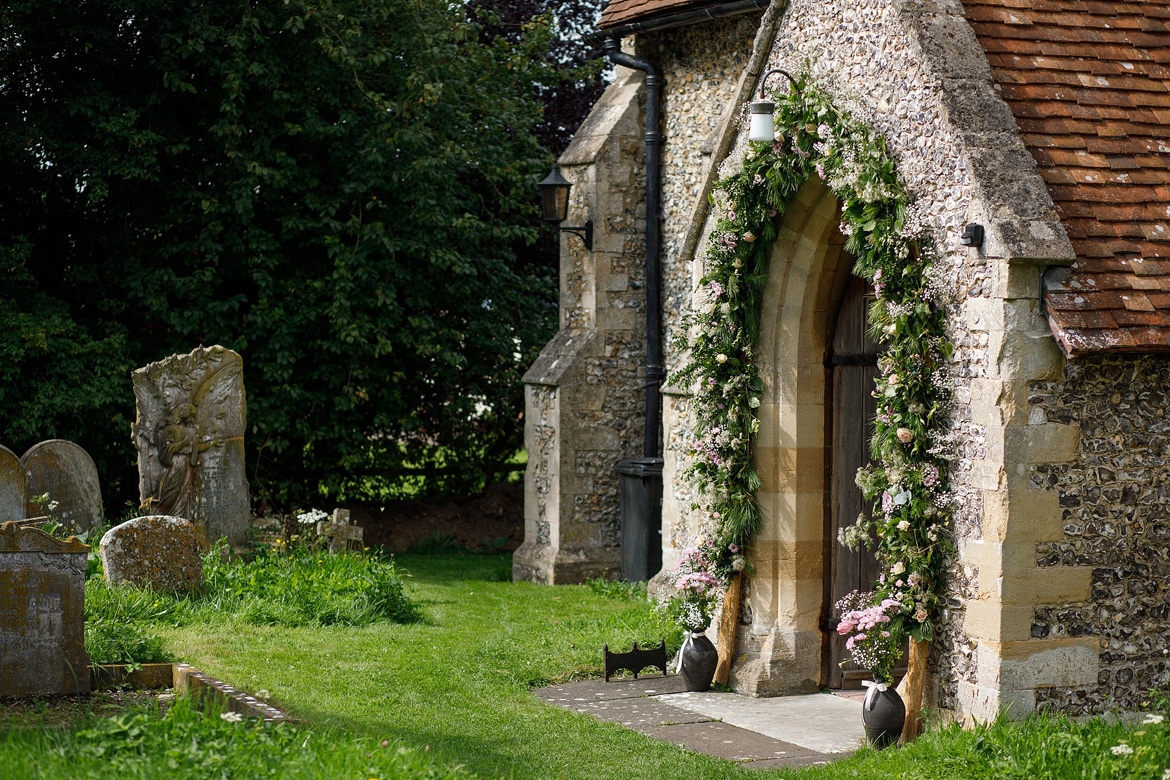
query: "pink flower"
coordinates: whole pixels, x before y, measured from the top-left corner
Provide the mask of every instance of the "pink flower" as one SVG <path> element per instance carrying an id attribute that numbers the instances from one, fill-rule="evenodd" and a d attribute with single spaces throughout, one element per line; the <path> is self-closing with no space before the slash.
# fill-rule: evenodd
<path id="1" fill-rule="evenodd" d="M 914 436 L 911 430 L 901 427 L 897 429 L 896 435 L 899 441 L 904 444 L 908 444 L 913 441 Z"/>
<path id="2" fill-rule="evenodd" d="M 755 241 L 756 237 L 754 233 L 750 231 L 743 233 L 743 241 L 750 243 Z"/>

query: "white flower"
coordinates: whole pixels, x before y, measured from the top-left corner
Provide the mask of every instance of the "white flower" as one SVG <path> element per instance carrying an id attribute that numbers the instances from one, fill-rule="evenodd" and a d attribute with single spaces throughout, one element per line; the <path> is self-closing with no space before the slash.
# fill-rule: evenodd
<path id="1" fill-rule="evenodd" d="M 904 532 L 908 530 L 910 526 L 909 521 L 905 520 L 901 520 L 897 525 L 897 529 Z"/>
<path id="2" fill-rule="evenodd" d="M 901 561 L 897 561 L 891 569 L 891 574 L 896 575 L 902 574 L 905 570 L 905 564 Z"/>
<path id="3" fill-rule="evenodd" d="M 1147 714 L 1143 719 L 1143 724 L 1158 724 L 1162 723 L 1165 719 L 1164 715 L 1158 714 Z"/>
<path id="4" fill-rule="evenodd" d="M 908 428 L 901 427 L 896 430 L 896 435 L 899 441 L 904 444 L 909 444 L 913 439 L 913 433 Z"/>
<path id="5" fill-rule="evenodd" d="M 235 712 L 225 712 L 220 714 L 221 719 L 227 722 L 236 723 L 244 721 L 244 717 L 241 713 Z"/>
<path id="6" fill-rule="evenodd" d="M 716 362 L 722 364 L 726 362 L 728 358 L 726 354 L 720 353 L 715 357 Z"/>
<path id="7" fill-rule="evenodd" d="M 1170 768 L 1166 768 L 1162 776 L 1162 780 L 1170 780 Z"/>
<path id="8" fill-rule="evenodd" d="M 1112 747 L 1111 751 L 1113 755 L 1133 755 L 1133 748 L 1124 742 Z"/>
<path id="9" fill-rule="evenodd" d="M 266 689 L 261 689 L 255 692 L 255 698 L 266 701 L 271 697 L 271 693 Z"/>

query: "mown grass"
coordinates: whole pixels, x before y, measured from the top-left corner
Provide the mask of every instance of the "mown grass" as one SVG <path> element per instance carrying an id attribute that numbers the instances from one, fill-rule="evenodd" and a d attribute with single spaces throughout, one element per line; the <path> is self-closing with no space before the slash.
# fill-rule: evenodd
<path id="1" fill-rule="evenodd" d="M 841 778 L 1162 778 L 1170 765 L 1170 722 L 1129 725 L 1098 720 L 1083 725 L 1048 717 L 997 723 L 977 729 L 937 728 L 909 748 L 860 752 L 831 765 L 800 770 L 753 770 L 685 751 L 614 725 L 545 705 L 529 692 L 534 686 L 600 675 L 602 644 L 652 643 L 664 635 L 675 648 L 682 637 L 652 613 L 641 589 L 610 585 L 547 587 L 510 582 L 509 557 L 501 555 L 448 554 L 441 556 L 400 556 L 396 563 L 422 619 L 409 623 L 375 622 L 364 626 L 252 625 L 241 612 L 198 622 L 177 619 L 168 611 L 152 624 L 174 655 L 246 691 L 268 690 L 274 702 L 302 721 L 289 731 L 311 746 L 328 742 L 337 754 L 353 754 L 356 764 L 328 766 L 319 758 L 253 751 L 265 759 L 214 777 L 362 777 L 356 768 L 383 744 L 408 746 L 407 769 L 384 767 L 364 777 L 467 776 L 516 779 L 775 778 L 834 780 Z M 0 738 L 0 777 L 27 775 L 10 771 L 13 759 L 71 749 L 65 743 L 49 741 L 15 747 Z M 81 777 L 51 756 L 41 777 Z M 173 739 L 160 733 L 143 742 L 160 754 Z M 171 774 L 141 776 L 210 777 L 184 768 Z M 223 750 L 248 753 L 247 742 L 232 742 Z M 125 776 L 113 770 L 95 777 Z M 284 766 L 297 761 L 310 768 Z"/>

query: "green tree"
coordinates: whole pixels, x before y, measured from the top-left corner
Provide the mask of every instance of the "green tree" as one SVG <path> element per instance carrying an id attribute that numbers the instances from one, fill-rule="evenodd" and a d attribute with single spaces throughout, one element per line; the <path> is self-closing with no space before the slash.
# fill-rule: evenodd
<path id="1" fill-rule="evenodd" d="M 47 436 L 73 437 L 98 456 L 107 484 L 123 499 L 132 495 L 130 367 L 218 342 L 243 354 L 248 392 L 250 477 L 255 494 L 280 503 L 309 501 L 318 489 L 349 496 L 392 489 L 410 474 L 425 475 L 431 490 L 472 490 L 520 445 L 521 372 L 555 327 L 555 283 L 547 269 L 518 260 L 515 249 L 536 238 L 535 184 L 550 162 L 532 134 L 541 117 L 532 84 L 550 80 L 547 25 L 532 22 L 519 40 L 488 35 L 457 6 L 418 0 L 264 0 L 253 2 L 150 0 L 12 1 L 0 11 L 0 172 L 8 184 L 0 193 L 0 357 L 0 440 L 22 447 Z"/>

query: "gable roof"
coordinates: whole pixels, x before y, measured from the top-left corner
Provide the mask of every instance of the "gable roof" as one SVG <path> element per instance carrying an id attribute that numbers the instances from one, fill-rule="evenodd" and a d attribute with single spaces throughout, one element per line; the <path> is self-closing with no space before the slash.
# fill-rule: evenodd
<path id="1" fill-rule="evenodd" d="M 1014 114 L 1024 143 L 1038 164 L 1077 256 L 1068 273 L 1050 274 L 1044 292 L 1050 327 L 1069 356 L 1105 351 L 1170 352 L 1170 20 L 1170 0 L 1111 2 L 1084 0 L 962 0 L 967 17 L 987 55 L 1001 95 Z"/>

